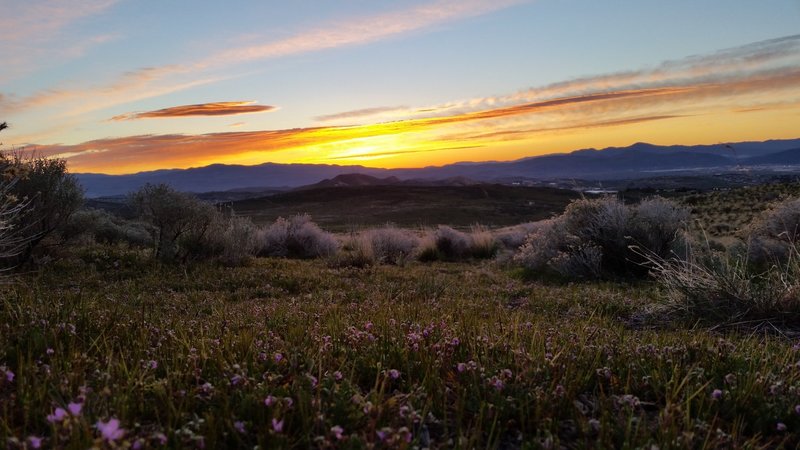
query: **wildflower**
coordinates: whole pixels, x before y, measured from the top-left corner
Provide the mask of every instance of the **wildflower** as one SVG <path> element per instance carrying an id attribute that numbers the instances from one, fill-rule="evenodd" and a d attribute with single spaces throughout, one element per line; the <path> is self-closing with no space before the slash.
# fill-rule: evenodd
<path id="1" fill-rule="evenodd" d="M 55 353 L 54 349 L 50 348 L 47 348 L 46 350 L 46 354 L 49 356 L 51 356 Z"/>
<path id="2" fill-rule="evenodd" d="M 268 395 L 264 400 L 264 404 L 269 407 L 270 406 L 272 406 L 277 400 L 277 398 L 271 395 Z"/>
<path id="3" fill-rule="evenodd" d="M 722 398 L 723 394 L 723 392 L 719 389 L 714 389 L 711 395 L 713 399 L 718 400 L 719 400 Z"/>
<path id="4" fill-rule="evenodd" d="M 293 406 L 293 402 L 292 398 L 288 397 L 286 397 L 282 400 L 286 403 L 287 408 L 291 408 Z"/>
<path id="5" fill-rule="evenodd" d="M 557 397 L 561 397 L 564 396 L 565 392 L 565 388 L 560 384 L 558 385 L 557 385 L 554 392 Z"/>
<path id="6" fill-rule="evenodd" d="M 37 449 L 41 448 L 43 438 L 31 435 L 27 438 L 29 445 L 30 443 L 30 448 Z"/>
<path id="7" fill-rule="evenodd" d="M 318 380 L 315 376 L 308 374 L 307 376 L 308 378 L 312 388 L 316 388 L 317 384 L 318 384 Z"/>
<path id="8" fill-rule="evenodd" d="M 15 376 L 14 372 L 9 369 L 5 366 L 0 366 L 0 372 L 4 372 L 6 380 L 10 383 L 14 380 Z"/>
<path id="9" fill-rule="evenodd" d="M 280 363 L 283 360 L 284 356 L 280 353 L 275 353 L 274 358 L 274 359 L 276 363 Z"/>
<path id="10" fill-rule="evenodd" d="M 782 432 L 786 431 L 787 430 L 787 426 L 782 422 L 778 422 L 776 426 L 777 431 Z"/>
<path id="11" fill-rule="evenodd" d="M 730 385 L 735 385 L 737 378 L 733 373 L 730 373 L 725 376 L 725 382 Z"/>
<path id="12" fill-rule="evenodd" d="M 120 438 L 124 435 L 125 431 L 124 429 L 120 428 L 120 422 L 117 418 L 112 418 L 107 422 L 97 421 L 96 427 L 101 433 L 104 440 L 111 442 L 116 440 Z"/>
<path id="13" fill-rule="evenodd" d="M 333 375 L 334 375 L 334 379 L 337 381 L 341 381 L 343 378 L 343 376 L 341 372 L 339 371 L 335 371 Z"/>
<path id="14" fill-rule="evenodd" d="M 342 440 L 343 438 L 344 429 L 340 426 L 336 425 L 331 428 L 331 432 L 333 433 L 337 440 Z"/>
<path id="15" fill-rule="evenodd" d="M 375 432 L 379 440 L 382 442 L 386 441 L 387 438 L 389 433 L 389 429 L 388 428 L 384 428 Z"/>
<path id="16" fill-rule="evenodd" d="M 490 386 L 494 387 L 498 392 L 504 388 L 504 383 L 500 378 L 496 377 L 492 377 L 489 382 Z"/>
<path id="17" fill-rule="evenodd" d="M 274 418 L 272 420 L 272 425 L 273 431 L 277 433 L 281 433 L 283 429 L 284 424 L 284 420 L 280 420 L 280 421 Z"/>
<path id="18" fill-rule="evenodd" d="M 53 413 L 48 415 L 47 417 L 47 421 L 51 423 L 55 423 L 63 421 L 67 416 L 67 411 L 62 408 L 59 407 L 55 409 Z"/>
<path id="19" fill-rule="evenodd" d="M 159 444 L 163 446 L 167 444 L 168 440 L 167 436 L 163 433 L 160 432 L 155 434 L 155 438 L 158 440 Z"/>
<path id="20" fill-rule="evenodd" d="M 373 323 L 370 321 L 369 321 L 364 325 L 364 329 L 368 331 L 370 331 L 373 327 Z"/>
<path id="21" fill-rule="evenodd" d="M 467 364 L 462 362 L 461 362 L 457 364 L 456 368 L 459 373 L 462 373 L 467 370 Z"/>
<path id="22" fill-rule="evenodd" d="M 246 432 L 245 428 L 245 424 L 241 421 L 235 421 L 234 423 L 234 427 L 238 432 L 243 434 Z"/>
<path id="23" fill-rule="evenodd" d="M 238 385 L 242 382 L 243 378 L 240 375 L 236 374 L 238 375 L 233 375 L 230 380 L 231 385 L 234 386 Z"/>
<path id="24" fill-rule="evenodd" d="M 451 340 L 450 344 L 454 347 L 459 345 L 460 343 L 460 342 L 459 338 L 455 337 Z"/>
<path id="25" fill-rule="evenodd" d="M 794 409 L 795 413 L 800 414 L 800 404 L 796 405 Z"/>
<path id="26" fill-rule="evenodd" d="M 150 360 L 147 364 L 147 368 L 154 370 L 158 367 L 158 365 L 157 361 L 153 360 Z"/>
<path id="27" fill-rule="evenodd" d="M 82 408 L 83 404 L 81 403 L 74 402 L 70 402 L 68 405 L 68 409 L 71 415 L 75 416 L 79 416 L 81 413 Z"/>
<path id="28" fill-rule="evenodd" d="M 399 371 L 395 369 L 391 369 L 388 373 L 390 378 L 394 380 L 398 379 L 400 377 L 400 373 Z"/>

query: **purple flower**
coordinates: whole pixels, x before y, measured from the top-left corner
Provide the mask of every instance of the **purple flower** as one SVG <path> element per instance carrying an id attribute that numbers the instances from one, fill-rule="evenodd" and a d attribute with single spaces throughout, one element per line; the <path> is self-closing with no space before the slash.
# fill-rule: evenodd
<path id="1" fill-rule="evenodd" d="M 238 375 L 233 375 L 230 380 L 231 385 L 235 386 L 240 384 L 242 382 L 243 378 L 240 375 L 236 374 Z"/>
<path id="2" fill-rule="evenodd" d="M 72 402 L 71 401 L 68 405 L 68 409 L 70 413 L 74 416 L 79 416 L 81 413 L 83 405 L 82 403 Z"/>
<path id="3" fill-rule="evenodd" d="M 37 449 L 41 448 L 43 438 L 42 438 L 32 435 L 27 438 L 29 445 L 30 443 L 30 448 Z"/>
<path id="4" fill-rule="evenodd" d="M 280 421 L 274 418 L 272 420 L 272 425 L 273 431 L 277 433 L 281 433 L 283 429 L 284 424 L 284 420 L 280 420 Z"/>
<path id="5" fill-rule="evenodd" d="M 778 422 L 776 426 L 777 431 L 782 432 L 786 431 L 787 430 L 787 426 L 782 422 Z"/>
<path id="6" fill-rule="evenodd" d="M 462 362 L 461 362 L 457 364 L 456 368 L 459 373 L 462 373 L 466 371 L 467 369 L 467 364 Z"/>
<path id="7" fill-rule="evenodd" d="M 47 421 L 51 423 L 55 423 L 63 421 L 67 416 L 67 412 L 64 408 L 57 407 L 52 414 L 47 415 Z"/>
<path id="8" fill-rule="evenodd" d="M 50 348 L 47 348 L 46 350 L 46 354 L 49 356 L 53 355 L 55 353 L 54 349 Z"/>
<path id="9" fill-rule="evenodd" d="M 489 382 L 490 386 L 494 387 L 495 389 L 499 391 L 503 389 L 504 387 L 504 382 L 500 379 L 496 377 L 492 377 Z"/>
<path id="10" fill-rule="evenodd" d="M 719 389 L 714 389 L 711 395 L 713 399 L 718 400 L 719 400 L 722 398 L 723 394 L 723 392 Z"/>
<path id="11" fill-rule="evenodd" d="M 234 424 L 234 428 L 240 433 L 244 434 L 246 431 L 244 422 L 240 421 L 235 421 Z"/>
<path id="12" fill-rule="evenodd" d="M 166 445 L 168 441 L 168 439 L 166 435 L 160 432 L 155 434 L 155 437 L 158 441 L 161 446 Z"/>
<path id="13" fill-rule="evenodd" d="M 280 353 L 275 353 L 274 358 L 274 359 L 276 363 L 280 363 L 283 360 L 284 356 Z"/>
<path id="14" fill-rule="evenodd" d="M 147 367 L 152 370 L 156 369 L 158 366 L 158 362 L 154 360 L 150 360 L 147 364 Z"/>
<path id="15" fill-rule="evenodd" d="M 794 409 L 795 413 L 800 414 L 800 404 L 796 405 Z"/>
<path id="16" fill-rule="evenodd" d="M 111 442 L 116 440 L 120 438 L 125 434 L 125 430 L 120 427 L 120 422 L 117 418 L 112 418 L 107 422 L 97 421 L 96 427 L 100 432 L 104 440 Z"/>
<path id="17" fill-rule="evenodd" d="M 337 440 L 342 440 L 343 438 L 344 429 L 340 426 L 336 425 L 331 428 L 331 432 L 333 433 Z"/>
<path id="18" fill-rule="evenodd" d="M 9 369 L 6 369 L 5 372 L 6 379 L 9 383 L 14 381 L 15 376 L 14 372 Z"/>
<path id="19" fill-rule="evenodd" d="M 456 337 L 451 340 L 451 346 L 457 346 L 461 343 L 460 342 L 459 338 Z"/>
<path id="20" fill-rule="evenodd" d="M 383 429 L 375 432 L 380 441 L 383 442 L 387 439 L 388 435 L 388 431 L 385 430 L 387 429 Z"/>
<path id="21" fill-rule="evenodd" d="M 400 373 L 399 371 L 395 369 L 392 369 L 388 371 L 390 378 L 394 380 L 398 379 L 400 377 Z"/>
<path id="22" fill-rule="evenodd" d="M 334 379 L 337 381 L 341 381 L 343 378 L 343 376 L 341 372 L 339 371 L 335 371 L 333 375 L 334 375 Z"/>
<path id="23" fill-rule="evenodd" d="M 307 375 L 307 376 L 310 382 L 312 388 L 316 388 L 316 387 L 318 383 L 318 379 L 312 375 Z"/>
<path id="24" fill-rule="evenodd" d="M 276 402 L 277 398 L 271 395 L 268 395 L 264 400 L 264 404 L 269 407 L 270 406 L 271 406 Z"/>

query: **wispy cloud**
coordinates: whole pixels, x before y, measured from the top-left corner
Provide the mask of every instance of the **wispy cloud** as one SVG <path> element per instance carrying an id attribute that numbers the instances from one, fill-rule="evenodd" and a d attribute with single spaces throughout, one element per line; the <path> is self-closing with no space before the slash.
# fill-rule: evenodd
<path id="1" fill-rule="evenodd" d="M 686 89 L 696 91 L 713 91 L 714 86 L 736 86 L 739 91 L 761 87 L 770 89 L 758 80 L 765 79 L 778 81 L 780 85 L 795 83 L 793 73 L 800 68 L 800 34 L 747 44 L 703 55 L 695 55 L 682 59 L 666 61 L 654 67 L 608 74 L 602 74 L 563 81 L 502 96 L 482 97 L 414 108 L 378 107 L 355 111 L 349 111 L 324 115 L 320 119 L 338 123 L 360 119 L 365 121 L 437 117 L 491 109 L 503 106 L 515 106 L 529 103 L 597 95 L 617 92 L 656 89 Z"/>
<path id="2" fill-rule="evenodd" d="M 381 107 L 375 107 L 352 110 L 326 115 L 316 117 L 315 120 L 322 122 L 332 121 L 344 119 L 350 119 L 367 117 L 372 118 L 389 113 L 406 112 L 410 109 L 406 106 L 385 106 Z"/>
<path id="3" fill-rule="evenodd" d="M 525 2 L 524 0 L 436 0 L 416 7 L 328 24 L 315 29 L 307 30 L 286 38 L 261 44 L 241 47 L 220 52 L 199 63 L 202 66 L 224 65 L 285 56 L 342 47 L 367 44 L 396 36 L 425 30 L 451 22 L 492 12 Z"/>
<path id="4" fill-rule="evenodd" d="M 83 19 L 103 12 L 115 4 L 118 0 L 27 0 L 16 2 L 4 2 L 0 16 L 0 58 L 3 62 L 3 70 L 0 74 L 0 81 L 12 79 L 24 74 L 43 64 L 48 64 L 55 60 L 66 60 L 82 56 L 88 48 L 108 41 L 116 37 L 110 34 L 105 34 L 69 40 L 59 40 L 63 31 Z"/>
<path id="5" fill-rule="evenodd" d="M 431 29 L 451 22 L 481 15 L 522 3 L 529 0 L 438 0 L 431 3 L 385 13 L 332 22 L 299 32 L 289 37 L 253 45 L 246 45 L 214 52 L 204 59 L 184 61 L 169 65 L 142 68 L 126 72 L 110 82 L 86 86 L 66 84 L 54 87 L 20 98 L 7 95 L 2 107 L 13 114 L 36 108 L 48 107 L 67 111 L 67 115 L 74 115 L 168 94 L 193 87 L 231 78 L 239 75 L 220 75 L 220 69 L 228 69 L 233 65 L 335 48 L 367 44 L 390 38 Z M 52 1 L 42 1 L 39 8 L 19 8 L 20 14 L 25 14 L 21 23 L 34 20 L 40 12 L 60 16 L 39 26 L 41 30 L 57 31 L 78 18 L 99 12 L 113 4 L 117 0 L 94 0 L 76 6 L 71 2 Z M 60 14 L 60 8 L 72 10 L 67 14 Z"/>
<path id="6" fill-rule="evenodd" d="M 110 120 L 115 121 L 130 120 L 150 118 L 167 118 L 201 116 L 224 116 L 274 111 L 278 107 L 266 105 L 258 105 L 251 101 L 235 101 L 231 102 L 217 102 L 177 106 L 151 111 L 130 113 L 114 116 Z"/>

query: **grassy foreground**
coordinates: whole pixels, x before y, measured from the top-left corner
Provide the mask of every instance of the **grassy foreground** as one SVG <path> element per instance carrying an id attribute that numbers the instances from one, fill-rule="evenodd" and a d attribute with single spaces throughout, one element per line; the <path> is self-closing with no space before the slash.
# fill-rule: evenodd
<path id="1" fill-rule="evenodd" d="M 12 448 L 255 448 L 651 448 L 796 448 L 800 443 L 800 351 L 788 338 L 716 333 L 679 324 L 670 330 L 633 327 L 634 317 L 659 297 L 653 287 L 609 284 L 556 285 L 530 281 L 491 262 L 465 264 L 445 263 L 362 269 L 330 269 L 324 261 L 258 260 L 250 267 L 234 269 L 205 265 L 185 269 L 153 265 L 145 256 L 100 247 L 0 287 L 0 439 Z"/>

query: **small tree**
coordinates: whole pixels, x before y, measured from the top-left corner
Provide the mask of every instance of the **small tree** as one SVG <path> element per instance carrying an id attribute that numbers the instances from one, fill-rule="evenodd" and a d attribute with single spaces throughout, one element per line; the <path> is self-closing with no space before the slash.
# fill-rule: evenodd
<path id="1" fill-rule="evenodd" d="M 19 154 L 0 155 L 0 172 L 6 181 L 17 180 L 8 187 L 8 194 L 15 200 L 26 203 L 26 213 L 17 215 L 13 223 L 16 233 L 25 237 L 26 243 L 23 248 L 13 259 L 12 264 L 19 265 L 29 260 L 37 247 L 56 230 L 63 226 L 74 212 L 79 209 L 83 202 L 83 192 L 76 178 L 67 172 L 66 160 L 42 157 L 25 157 Z"/>
<path id="2" fill-rule="evenodd" d="M 202 202 L 189 194 L 179 192 L 164 184 L 153 185 L 149 183 L 131 195 L 129 201 L 140 219 L 152 225 L 154 248 L 154 257 L 167 261 L 184 260 L 189 256 L 188 250 L 193 248 L 203 241 L 212 226 L 218 218 L 219 214 L 213 206 Z"/>

